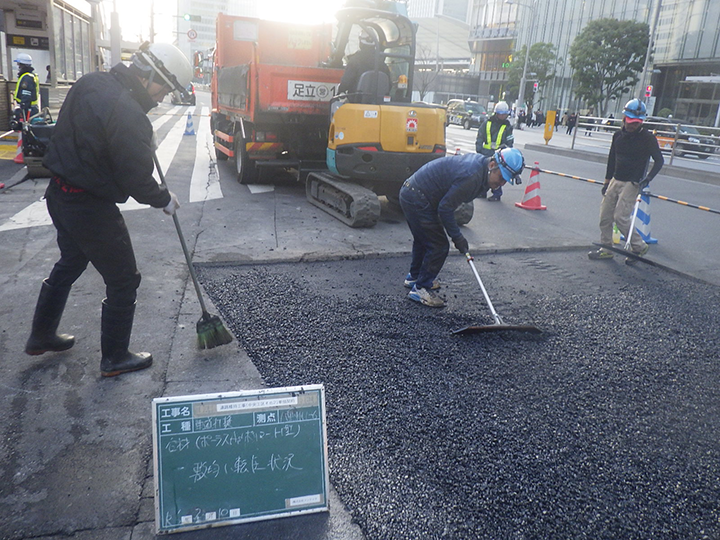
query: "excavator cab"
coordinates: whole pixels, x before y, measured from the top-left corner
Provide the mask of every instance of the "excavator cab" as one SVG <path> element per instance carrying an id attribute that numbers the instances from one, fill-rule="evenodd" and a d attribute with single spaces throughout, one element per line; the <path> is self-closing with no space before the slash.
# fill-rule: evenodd
<path id="1" fill-rule="evenodd" d="M 356 87 L 335 96 L 332 103 L 326 160 L 330 173 L 314 173 L 308 176 L 306 184 L 308 200 L 353 227 L 372 226 L 379 217 L 380 209 L 377 194 L 395 199 L 403 182 L 424 164 L 446 155 L 445 138 L 445 111 L 442 107 L 411 101 L 415 51 L 415 26 L 405 15 L 389 8 L 402 4 L 382 2 L 384 10 L 365 7 L 347 7 L 337 12 L 338 28 L 330 56 L 324 65 L 331 68 L 342 68 L 344 58 L 351 52 L 361 33 L 372 37 L 374 66 L 360 75 Z"/>

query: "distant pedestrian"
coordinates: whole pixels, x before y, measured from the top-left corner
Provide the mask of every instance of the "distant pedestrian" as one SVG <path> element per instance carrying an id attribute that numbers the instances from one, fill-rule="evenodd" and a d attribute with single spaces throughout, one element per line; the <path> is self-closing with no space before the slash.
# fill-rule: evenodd
<path id="1" fill-rule="evenodd" d="M 439 288 L 436 279 L 443 266 L 449 251 L 448 235 L 452 240 L 455 248 L 463 254 L 467 254 L 469 250 L 468 242 L 460 230 L 455 218 L 455 210 L 463 203 L 467 203 L 493 189 L 500 187 L 506 183 L 521 184 L 520 176 L 524 167 L 524 160 L 521 152 L 513 147 L 496 151 L 491 158 L 480 154 L 467 154 L 440 158 L 426 164 L 405 181 L 400 191 L 400 203 L 413 237 L 411 268 L 403 284 L 410 289 L 409 299 L 431 307 L 444 307 L 446 302 L 433 291 Z"/>
<path id="2" fill-rule="evenodd" d="M 141 279 L 128 231 L 117 203 L 124 203 L 131 195 L 136 201 L 162 209 L 170 216 L 179 206 L 178 198 L 153 179 L 153 129 L 147 114 L 172 90 L 182 92 L 192 78 L 192 67 L 181 51 L 170 44 L 154 43 L 143 45 L 135 54 L 131 66 L 119 63 L 108 72 L 92 72 L 80 78 L 69 91 L 61 109 L 43 164 L 52 174 L 45 195 L 48 210 L 56 229 L 60 258 L 42 284 L 25 352 L 30 355 L 70 349 L 74 344 L 74 336 L 56 333 L 72 286 L 91 262 L 104 279 L 106 296 L 101 305 L 101 376 L 108 377 L 149 367 L 153 361 L 151 353 L 131 353 L 128 348 L 133 324 L 137 292 Z"/>
<path id="3" fill-rule="evenodd" d="M 566 134 L 571 135 L 577 121 L 577 117 L 576 113 L 572 112 L 568 117 L 567 122 L 567 129 Z"/>
<path id="4" fill-rule="evenodd" d="M 594 115 L 593 109 L 590 109 L 588 113 L 588 119 L 587 117 L 585 136 L 591 136 L 594 128 L 593 126 L 594 122 L 594 118 L 591 117 Z"/>
<path id="5" fill-rule="evenodd" d="M 630 232 L 630 227 L 633 209 L 638 195 L 661 170 L 664 161 L 655 135 L 643 126 L 646 115 L 646 105 L 636 98 L 626 104 L 623 112 L 624 116 L 622 129 L 614 133 L 609 153 L 604 185 L 602 189 L 603 198 L 600 208 L 600 243 L 612 246 L 613 223 L 615 223 L 622 234 L 631 240 L 631 248 L 633 253 L 641 256 L 647 253 L 649 247 L 635 231 Z M 589 252 L 588 257 L 593 260 L 614 258 L 612 251 L 601 248 Z M 651 157 L 653 161 L 653 166 L 649 173 L 645 174 Z M 637 260 L 628 256 L 625 264 L 633 264 Z"/>

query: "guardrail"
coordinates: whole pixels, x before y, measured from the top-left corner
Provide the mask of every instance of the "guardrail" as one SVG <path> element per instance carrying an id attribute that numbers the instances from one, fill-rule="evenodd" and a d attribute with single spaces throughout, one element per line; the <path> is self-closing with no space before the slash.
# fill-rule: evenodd
<path id="1" fill-rule="evenodd" d="M 669 119 L 658 117 L 648 117 L 644 125 L 655 134 L 662 151 L 670 154 L 668 165 L 672 165 L 675 158 L 683 158 L 689 155 L 694 156 L 699 159 L 707 159 L 711 156 L 720 152 L 720 128 L 692 125 Z M 621 128 L 622 119 L 587 116 L 579 116 L 576 128 L 573 132 L 571 149 L 575 149 L 578 137 L 583 137 L 583 145 L 609 149 L 613 133 Z M 598 142 L 591 142 L 584 138 L 591 139 Z"/>

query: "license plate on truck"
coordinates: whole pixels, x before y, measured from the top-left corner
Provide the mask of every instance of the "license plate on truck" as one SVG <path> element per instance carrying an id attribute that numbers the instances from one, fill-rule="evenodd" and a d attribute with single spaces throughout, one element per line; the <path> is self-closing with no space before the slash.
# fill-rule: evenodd
<path id="1" fill-rule="evenodd" d="M 288 80 L 288 86 L 287 99 L 290 101 L 315 101 L 328 102 L 336 95 L 338 84 L 310 81 Z"/>

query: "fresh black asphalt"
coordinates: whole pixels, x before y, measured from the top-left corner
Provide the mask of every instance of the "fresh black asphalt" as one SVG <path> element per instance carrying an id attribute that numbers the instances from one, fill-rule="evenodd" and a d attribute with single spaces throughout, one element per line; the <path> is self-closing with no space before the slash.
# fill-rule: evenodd
<path id="1" fill-rule="evenodd" d="M 618 256 L 612 261 L 589 261 L 582 251 L 480 255 L 475 262 L 498 312 L 511 324 L 533 324 L 544 330 L 541 335 L 491 333 L 460 336 L 451 335 L 451 329 L 493 322 L 474 276 L 464 259 L 453 255 L 440 276 L 448 306 L 437 310 L 410 302 L 402 283 L 408 258 L 375 258 L 316 263 L 201 267 L 200 274 L 205 288 L 269 387 L 324 383 L 327 393 L 330 479 L 368 539 L 609 539 L 630 538 L 695 539 L 720 537 L 717 487 L 720 483 L 720 416 L 718 288 L 642 264 L 629 268 Z"/>

